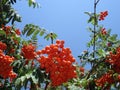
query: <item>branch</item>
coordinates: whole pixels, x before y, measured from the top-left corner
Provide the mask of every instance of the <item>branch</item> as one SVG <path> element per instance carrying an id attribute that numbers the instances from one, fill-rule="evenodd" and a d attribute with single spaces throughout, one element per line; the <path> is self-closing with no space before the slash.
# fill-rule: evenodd
<path id="1" fill-rule="evenodd" d="M 93 65 L 93 66 L 89 72 L 86 78 L 87 80 L 89 78 L 92 73 L 100 64 L 101 63 L 106 59 L 104 58 L 95 65 Z"/>
<path id="2" fill-rule="evenodd" d="M 95 4 L 97 5 L 98 4 L 100 0 L 97 0 Z"/>

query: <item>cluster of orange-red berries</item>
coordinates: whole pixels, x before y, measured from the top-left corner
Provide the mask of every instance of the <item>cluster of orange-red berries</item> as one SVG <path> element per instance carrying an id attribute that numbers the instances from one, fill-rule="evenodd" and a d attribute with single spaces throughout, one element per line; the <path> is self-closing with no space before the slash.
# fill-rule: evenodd
<path id="1" fill-rule="evenodd" d="M 105 12 L 100 12 L 99 20 L 101 20 L 99 21 L 106 19 L 104 18 L 108 15 L 108 11 L 103 11 Z"/>
<path id="2" fill-rule="evenodd" d="M 17 35 L 20 35 L 21 33 L 19 29 L 16 29 L 15 32 Z"/>
<path id="3" fill-rule="evenodd" d="M 117 78 L 119 82 L 120 80 L 120 47 L 117 48 L 115 53 L 111 52 L 110 53 L 109 57 L 108 55 L 106 61 L 104 61 L 110 64 L 112 68 L 110 69 L 115 70 L 113 71 L 119 75 L 116 76 L 116 80 Z M 96 85 L 99 86 L 103 87 L 106 83 L 107 83 L 111 84 L 114 83 L 115 79 L 114 81 L 113 74 L 115 73 L 106 73 L 108 74 L 104 74 L 101 78 L 96 80 Z"/>
<path id="4" fill-rule="evenodd" d="M 95 80 L 97 86 L 104 87 L 104 85 L 109 84 L 109 85 L 113 83 L 114 83 L 114 81 L 113 74 L 109 73 L 104 74 L 102 77 L 98 78 L 100 79 Z"/>
<path id="5" fill-rule="evenodd" d="M 116 50 L 116 53 L 115 54 L 111 52 L 110 53 L 110 54 L 107 58 L 106 62 L 110 63 L 111 64 L 113 69 L 114 69 L 114 71 L 120 74 L 120 48 L 119 46 Z"/>
<path id="6" fill-rule="evenodd" d="M 8 46 L 4 43 L 0 41 L 0 50 L 5 50 L 7 47 Z"/>
<path id="7" fill-rule="evenodd" d="M 56 43 L 57 44 L 52 44 L 49 46 L 47 46 L 42 50 L 37 51 L 37 54 L 41 57 L 38 60 L 40 64 L 40 68 L 43 69 L 47 70 L 46 71 L 46 73 L 48 73 L 50 77 L 51 83 L 52 81 L 52 86 L 56 86 L 60 85 L 65 82 L 66 82 L 71 79 L 75 77 L 76 77 L 76 73 L 75 69 L 76 70 L 75 66 L 73 66 L 73 62 L 75 62 L 75 57 L 74 59 L 71 53 L 71 50 L 68 48 L 64 48 L 64 41 L 57 40 Z"/>
<path id="8" fill-rule="evenodd" d="M 3 24 L 2 28 L 6 33 L 7 35 L 11 33 L 11 29 L 13 29 L 9 26 L 4 26 Z"/>
<path id="9" fill-rule="evenodd" d="M 79 69 L 82 77 L 84 75 L 84 71 L 85 71 L 84 67 L 79 66 L 81 67 Z"/>
<path id="10" fill-rule="evenodd" d="M 35 59 L 36 55 L 35 49 L 37 48 L 31 44 L 28 45 L 24 45 L 22 48 L 22 53 L 25 58 L 29 60 L 31 60 Z"/>
<path id="11" fill-rule="evenodd" d="M 4 79 L 9 78 L 12 80 L 12 79 L 16 77 L 16 75 L 12 70 L 12 66 L 9 65 L 14 61 L 14 57 L 11 57 L 7 55 L 5 55 L 3 51 L 5 50 L 7 45 L 4 43 L 0 42 L 0 77 L 1 75 Z"/>
<path id="12" fill-rule="evenodd" d="M 3 24 L 2 29 L 3 30 L 4 30 L 6 34 L 7 35 L 11 34 L 12 30 L 12 27 L 10 26 L 4 26 Z M 18 35 L 22 34 L 21 33 L 19 29 L 15 29 L 15 33 Z"/>
<path id="13" fill-rule="evenodd" d="M 104 28 L 101 29 L 101 34 L 104 35 L 108 34 L 107 33 L 106 29 Z"/>

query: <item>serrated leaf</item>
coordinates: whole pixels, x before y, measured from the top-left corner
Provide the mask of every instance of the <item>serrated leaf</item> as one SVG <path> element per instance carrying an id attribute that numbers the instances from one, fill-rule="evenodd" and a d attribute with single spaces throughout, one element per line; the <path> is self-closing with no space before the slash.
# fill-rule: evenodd
<path id="1" fill-rule="evenodd" d="M 30 29 L 29 29 L 26 35 L 28 36 L 32 35 L 35 30 L 32 28 Z"/>
<path id="2" fill-rule="evenodd" d="M 40 36 L 43 36 L 46 30 L 45 29 L 41 29 L 40 34 Z"/>
<path id="3" fill-rule="evenodd" d="M 29 24 L 25 25 L 24 30 L 22 32 L 23 35 L 28 31 L 29 25 L 27 25 Z"/>
<path id="4" fill-rule="evenodd" d="M 38 4 L 40 3 L 38 3 L 34 0 L 29 0 L 28 3 L 29 7 L 33 6 L 33 8 L 41 6 Z"/>
<path id="5" fill-rule="evenodd" d="M 90 17 L 88 21 L 88 23 L 93 22 L 94 17 Z"/>
<path id="6" fill-rule="evenodd" d="M 50 34 L 48 34 L 43 38 L 46 39 L 48 41 L 50 38 Z"/>
<path id="7" fill-rule="evenodd" d="M 37 40 L 37 36 L 40 32 L 41 31 L 37 30 L 33 33 L 32 38 L 33 40 Z"/>
<path id="8" fill-rule="evenodd" d="M 57 38 L 57 34 L 53 33 L 52 36 L 53 39 L 56 39 Z"/>
<path id="9" fill-rule="evenodd" d="M 90 16 L 90 17 L 93 16 L 93 13 L 89 12 L 83 12 L 86 14 Z"/>

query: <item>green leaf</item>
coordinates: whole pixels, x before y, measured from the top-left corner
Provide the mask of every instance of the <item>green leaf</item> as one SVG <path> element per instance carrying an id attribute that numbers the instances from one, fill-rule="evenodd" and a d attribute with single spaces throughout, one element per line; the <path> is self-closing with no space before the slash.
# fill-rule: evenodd
<path id="1" fill-rule="evenodd" d="M 75 86 L 74 84 L 70 85 L 68 87 L 69 90 L 87 90 L 82 87 Z"/>
<path id="2" fill-rule="evenodd" d="M 25 75 L 28 80 L 31 76 L 30 72 L 29 74 L 27 74 Z"/>
<path id="3" fill-rule="evenodd" d="M 46 39 L 48 41 L 50 38 L 50 34 L 48 34 L 43 38 Z"/>
<path id="4" fill-rule="evenodd" d="M 90 17 L 94 15 L 93 13 L 89 12 L 83 12 L 86 14 L 90 16 Z"/>
<path id="5" fill-rule="evenodd" d="M 83 79 L 81 80 L 81 84 L 84 88 L 85 87 L 87 86 L 87 82 L 89 82 L 85 79 Z"/>
<path id="6" fill-rule="evenodd" d="M 100 56 L 106 57 L 106 53 L 103 49 L 99 49 L 98 52 Z"/>
<path id="7" fill-rule="evenodd" d="M 23 31 L 22 29 L 22 34 L 24 35 L 29 29 L 28 30 L 29 26 L 28 24 L 26 25 L 25 26 Z"/>
<path id="8" fill-rule="evenodd" d="M 88 21 L 88 23 L 95 21 L 94 20 L 94 18 L 95 17 L 91 16 Z"/>
<path id="9" fill-rule="evenodd" d="M 19 78 L 18 77 L 15 81 L 15 85 L 18 86 L 22 85 L 21 84 L 21 79 Z"/>
<path id="10" fill-rule="evenodd" d="M 33 82 L 33 83 L 37 84 L 38 83 L 38 79 L 36 78 L 34 78 L 36 77 L 32 75 L 31 78 Z"/>
<path id="11" fill-rule="evenodd" d="M 41 29 L 40 27 L 32 24 L 27 24 L 24 28 L 23 32 L 22 30 L 23 35 L 27 34 L 25 35 L 28 36 L 32 35 L 32 38 L 35 38 L 39 33 L 41 37 L 46 31 L 45 29 Z"/>
<path id="12" fill-rule="evenodd" d="M 37 30 L 33 33 L 32 38 L 33 40 L 37 40 L 37 35 L 39 34 L 39 30 Z"/>
<path id="13" fill-rule="evenodd" d="M 27 79 L 26 76 L 21 76 L 20 78 L 21 82 L 23 82 Z"/>
<path id="14" fill-rule="evenodd" d="M 25 79 L 24 81 L 24 85 L 25 89 L 27 89 L 28 81 L 28 79 Z"/>
<path id="15" fill-rule="evenodd" d="M 15 18 L 14 16 L 15 20 L 15 21 L 20 22 L 22 21 L 20 15 L 16 13 Z"/>
<path id="16" fill-rule="evenodd" d="M 10 1 L 6 0 L 8 1 L 4 2 L 4 4 L 2 5 L 4 13 L 4 16 L 3 14 L 4 17 L 0 17 L 4 20 L 2 21 L 6 21 L 4 23 L 6 24 L 10 22 L 10 20 L 13 25 L 15 21 L 20 22 L 21 22 L 21 18 L 19 14 L 16 12 L 14 8 L 12 8 L 11 3 L 13 4 L 16 3 L 16 0 L 8 0 Z M 1 0 L 3 1 L 5 0 Z"/>
<path id="17" fill-rule="evenodd" d="M 53 39 L 56 39 L 57 38 L 57 34 L 53 33 L 52 36 Z"/>
<path id="18" fill-rule="evenodd" d="M 9 2 L 13 4 L 16 3 L 16 0 L 10 0 Z"/>
<path id="19" fill-rule="evenodd" d="M 40 36 L 43 36 L 46 30 L 45 29 L 41 29 L 40 34 Z"/>
<path id="20" fill-rule="evenodd" d="M 28 36 L 32 35 L 35 30 L 33 29 L 35 28 L 31 28 L 31 30 L 30 28 L 26 35 Z"/>
<path id="21" fill-rule="evenodd" d="M 94 31 L 94 29 L 93 31 L 91 27 L 88 27 L 88 31 L 89 31 L 93 33 Z"/>
<path id="22" fill-rule="evenodd" d="M 92 15 L 88 21 L 88 23 L 90 23 L 94 25 L 97 25 L 97 18 L 96 18 L 93 16 Z"/>
<path id="23" fill-rule="evenodd" d="M 110 36 L 108 39 L 109 42 L 113 42 L 113 43 L 117 41 L 117 34 L 113 34 L 115 35 Z"/>
<path id="24" fill-rule="evenodd" d="M 29 7 L 33 6 L 33 8 L 41 6 L 38 4 L 40 3 L 38 3 L 34 0 L 29 0 L 28 3 Z"/>
<path id="25" fill-rule="evenodd" d="M 0 30 L 0 35 L 6 35 L 6 34 L 4 30 Z"/>
<path id="26" fill-rule="evenodd" d="M 21 41 L 21 37 L 16 37 L 18 36 L 14 37 L 14 40 L 17 40 L 19 43 Z"/>
<path id="27" fill-rule="evenodd" d="M 32 4 L 32 0 L 29 0 L 28 3 L 30 7 Z"/>

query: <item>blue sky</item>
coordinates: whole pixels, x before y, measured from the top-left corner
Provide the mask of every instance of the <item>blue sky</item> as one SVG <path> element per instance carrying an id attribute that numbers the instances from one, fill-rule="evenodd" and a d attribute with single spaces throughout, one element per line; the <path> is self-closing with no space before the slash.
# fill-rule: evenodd
<path id="1" fill-rule="evenodd" d="M 28 6 L 27 1 L 23 0 L 19 0 L 16 5 L 14 5 L 15 8 L 22 17 L 22 23 L 16 23 L 16 26 L 22 30 L 26 23 L 27 24 L 31 23 L 39 26 L 42 27 L 51 32 L 55 32 L 58 36 L 59 39 L 64 40 L 65 40 L 66 43 L 65 44 L 66 47 L 70 47 L 75 58 L 78 60 L 77 56 L 84 50 L 86 50 L 86 44 L 89 40 L 89 35 L 91 34 L 87 31 L 87 27 L 91 26 L 87 22 L 88 19 L 89 17 L 83 13 L 87 11 L 89 12 L 93 12 L 93 1 L 95 0 L 36 0 L 41 4 L 41 8 L 34 8 L 36 9 L 30 8 Z M 100 0 L 100 2 L 97 9 L 97 12 L 108 10 L 109 14 L 105 20 L 106 21 L 101 22 L 101 25 L 105 25 L 103 26 L 107 29 L 112 29 L 112 33 L 118 34 L 120 38 L 120 25 L 119 27 L 120 21 L 120 9 L 119 11 L 120 0 Z M 43 40 L 41 40 L 41 44 L 45 45 L 49 44 L 48 42 L 44 42 L 43 44 Z"/>

